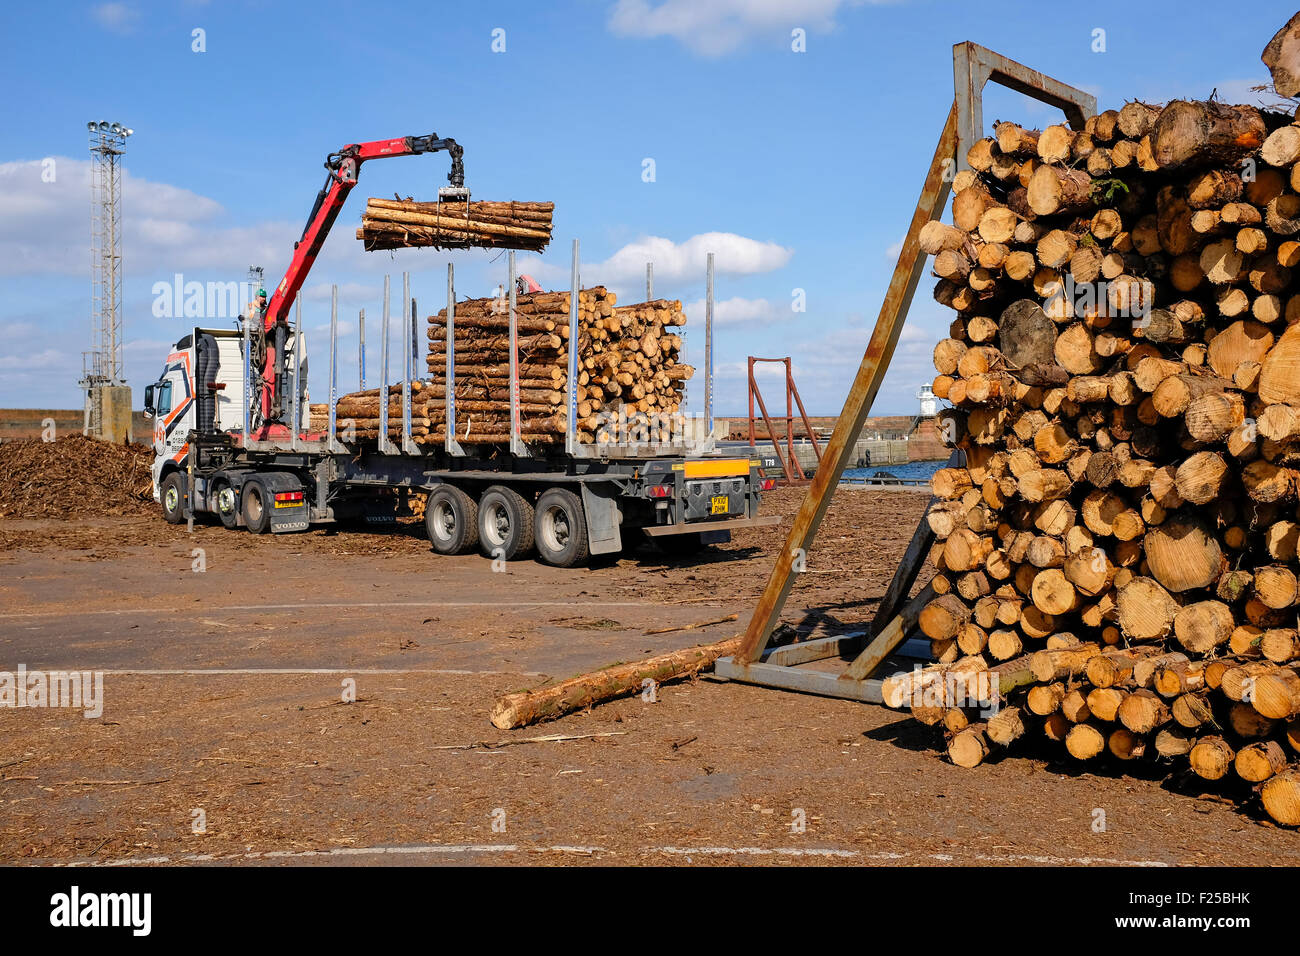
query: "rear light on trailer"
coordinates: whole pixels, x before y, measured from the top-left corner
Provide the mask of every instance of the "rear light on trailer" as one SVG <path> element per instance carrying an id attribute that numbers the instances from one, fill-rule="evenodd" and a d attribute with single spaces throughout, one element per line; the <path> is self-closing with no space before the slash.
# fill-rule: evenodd
<path id="1" fill-rule="evenodd" d="M 292 492 L 284 492 L 275 494 L 275 501 L 278 503 L 299 503 L 303 501 L 304 497 L 303 492 L 298 491 Z"/>
<path id="2" fill-rule="evenodd" d="M 650 498 L 666 498 L 671 497 L 673 489 L 671 485 L 658 485 L 648 487 L 647 492 Z"/>
<path id="3" fill-rule="evenodd" d="M 763 478 L 760 482 L 760 490 L 765 491 L 771 490 L 775 487 L 776 479 L 774 478 Z"/>

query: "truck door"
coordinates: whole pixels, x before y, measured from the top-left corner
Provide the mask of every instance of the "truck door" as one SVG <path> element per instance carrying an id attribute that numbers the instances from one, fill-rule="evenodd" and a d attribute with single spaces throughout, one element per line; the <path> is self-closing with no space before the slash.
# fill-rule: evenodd
<path id="1" fill-rule="evenodd" d="M 179 462 L 188 450 L 186 435 L 195 425 L 194 380 L 192 366 L 192 350 L 184 350 L 170 355 L 162 377 L 155 387 L 154 450 L 157 459 Z"/>

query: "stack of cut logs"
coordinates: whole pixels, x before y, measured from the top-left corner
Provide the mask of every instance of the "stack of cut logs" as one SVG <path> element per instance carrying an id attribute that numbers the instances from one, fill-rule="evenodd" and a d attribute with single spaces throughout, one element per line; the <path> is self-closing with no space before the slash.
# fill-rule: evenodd
<path id="1" fill-rule="evenodd" d="M 935 595 L 918 617 L 940 664 L 886 681 L 886 701 L 946 731 L 948 756 L 959 766 L 976 766 L 994 749 L 1045 737 L 1079 760 L 1160 762 L 1172 771 L 1185 767 L 1246 801 L 1256 795 L 1276 822 L 1300 826 L 1300 637 L 1296 628 L 1300 595 L 1300 297 L 1292 274 L 1300 259 L 1300 126 L 1291 115 L 1217 103 L 1177 101 L 1161 107 L 1135 102 L 1092 118 L 1077 132 L 1061 125 L 1034 132 L 1006 122 L 968 151 L 969 166 L 954 179 L 953 225 L 932 221 L 919 236 L 939 278 L 934 297 L 959 313 L 935 351 L 934 393 L 952 404 L 943 424 L 965 463 L 936 473 L 931 511 Z"/>
<path id="2" fill-rule="evenodd" d="M 577 390 L 578 438 L 582 443 L 625 441 L 653 442 L 673 440 L 674 417 L 679 413 L 684 387 L 694 368 L 679 362 L 683 339 L 675 329 L 687 322 L 679 300 L 662 300 L 617 307 L 615 295 L 599 287 L 579 291 L 578 385 Z M 510 440 L 509 308 L 504 297 L 458 302 L 455 315 L 456 439 L 463 443 L 504 444 Z M 521 438 L 526 442 L 561 443 L 567 431 L 566 388 L 568 376 L 569 292 L 541 292 L 518 296 L 516 303 Z M 428 380 L 411 382 L 411 436 L 417 444 L 441 444 L 445 441 L 446 309 L 429 318 Z M 337 399 L 336 430 L 342 441 L 375 440 L 379 437 L 381 388 L 347 394 Z M 401 384 L 388 388 L 388 437 L 397 442 L 403 426 Z M 328 429 L 328 404 L 311 404 L 311 429 L 322 432 Z"/>
<path id="3" fill-rule="evenodd" d="M 679 412 L 683 388 L 694 368 L 679 363 L 683 338 L 673 329 L 687 322 L 679 301 L 661 300 L 619 307 L 615 295 L 600 286 L 579 291 L 577 359 L 578 440 L 584 442 L 616 440 L 611 432 L 619 428 L 620 407 L 624 422 L 641 423 L 646 441 L 670 440 L 670 417 Z M 456 438 L 463 442 L 499 443 L 508 442 L 510 401 L 509 308 L 504 297 L 459 301 L 455 308 L 455 340 Z M 516 296 L 516 316 L 521 432 L 524 440 L 544 443 L 562 441 L 568 425 L 565 404 L 570 342 L 568 292 L 540 292 Z M 429 441 L 442 441 L 445 435 L 446 309 L 429 318 Z"/>
<path id="4" fill-rule="evenodd" d="M 377 387 L 343 395 L 338 398 L 336 408 L 336 431 L 341 440 L 378 440 L 383 388 Z M 411 435 L 417 439 L 430 433 L 431 390 L 427 382 L 415 380 L 410 383 L 411 403 Z M 395 442 L 401 438 L 403 424 L 403 390 L 399 383 L 388 388 L 388 437 Z M 310 405 L 311 430 L 323 432 L 328 429 L 328 403 Z"/>
<path id="5" fill-rule="evenodd" d="M 372 198 L 368 201 L 361 226 L 356 233 L 367 251 L 413 247 L 466 248 L 470 247 L 505 248 L 540 251 L 549 243 L 551 236 L 553 203 L 521 202 L 421 202 Z"/>

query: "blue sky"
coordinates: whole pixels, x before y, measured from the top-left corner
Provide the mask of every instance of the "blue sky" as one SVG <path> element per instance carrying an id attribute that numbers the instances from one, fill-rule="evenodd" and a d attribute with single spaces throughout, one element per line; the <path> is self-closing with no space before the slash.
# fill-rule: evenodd
<path id="1" fill-rule="evenodd" d="M 190 320 L 153 315 L 157 282 L 243 280 L 249 263 L 266 267 L 270 286 L 279 280 L 324 175 L 324 155 L 347 143 L 434 132 L 463 144 L 468 184 L 476 198 L 555 201 L 555 242 L 540 259 L 520 258 L 549 287 L 567 287 L 570 242 L 581 239 L 584 284 L 605 283 L 628 302 L 643 298 L 645 256 L 656 259 L 656 294 L 688 303 L 690 360 L 701 359 L 705 251 L 718 255 L 717 415 L 743 413 L 745 356 L 793 356 L 797 382 L 811 414 L 838 412 L 862 354 L 952 92 L 951 46 L 971 39 L 1096 94 L 1103 109 L 1134 99 L 1205 97 L 1216 87 L 1225 101 L 1259 102 L 1249 88 L 1268 79 L 1258 53 L 1295 7 L 1269 0 L 1233 6 L 1169 2 L 1088 3 L 794 0 L 574 0 L 570 2 L 290 3 L 118 0 L 108 3 L 6 4 L 0 15 L 0 57 L 5 81 L 0 116 L 0 407 L 80 407 L 81 352 L 89 342 L 89 190 L 85 121 L 105 119 L 131 125 L 124 203 L 126 373 L 138 397 Z M 344 326 L 341 386 L 355 386 L 355 312 L 378 316 L 383 274 L 409 270 L 423 316 L 443 303 L 447 254 L 429 250 L 366 254 L 352 235 L 367 195 L 433 198 L 448 169 L 445 154 L 370 162 L 309 279 L 304 300 L 318 395 L 323 394 L 330 283 L 340 285 Z M 931 300 L 924 281 L 875 412 L 911 413 L 917 386 L 931 378 L 930 352 L 952 317 Z M 454 254 L 460 294 L 487 295 L 505 277 L 504 255 L 475 251 Z M 989 91 L 984 115 L 1039 126 L 1059 120 L 1051 111 L 1011 93 Z M 795 28 L 806 31 L 806 52 L 791 50 Z M 505 52 L 493 52 L 494 30 L 504 30 Z M 798 289 L 806 295 L 806 312 L 790 309 Z M 1092 50 L 1097 29 L 1105 31 L 1105 53 Z M 654 160 L 654 182 L 643 181 L 644 160 Z M 41 178 L 53 158 L 54 183 Z"/>

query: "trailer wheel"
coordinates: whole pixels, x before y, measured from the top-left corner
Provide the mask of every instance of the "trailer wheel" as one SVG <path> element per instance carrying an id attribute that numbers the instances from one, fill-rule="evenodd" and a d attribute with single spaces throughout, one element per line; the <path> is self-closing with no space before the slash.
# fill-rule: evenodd
<path id="1" fill-rule="evenodd" d="M 534 542 L 534 510 L 531 504 L 511 488 L 494 484 L 486 489 L 480 499 L 478 509 L 478 521 L 480 548 L 489 557 L 511 560 L 522 556 L 532 549 Z"/>
<path id="2" fill-rule="evenodd" d="M 164 479 L 160 492 L 163 515 L 167 523 L 178 524 L 186 520 L 186 507 L 187 503 L 186 484 L 186 475 L 179 471 L 173 471 Z"/>
<path id="3" fill-rule="evenodd" d="M 267 494 L 265 489 L 259 482 L 249 481 L 244 485 L 241 496 L 241 510 L 244 523 L 247 529 L 254 534 L 265 534 L 270 530 L 271 520 L 270 509 L 266 505 Z"/>
<path id="4" fill-rule="evenodd" d="M 580 497 L 570 490 L 558 487 L 549 489 L 540 496 L 535 511 L 535 542 L 539 557 L 546 563 L 559 567 L 572 567 L 585 561 L 590 555 L 586 517 Z"/>
<path id="5" fill-rule="evenodd" d="M 466 553 L 474 549 L 479 542 L 478 505 L 464 490 L 451 485 L 443 484 L 433 489 L 428 495 L 425 511 L 426 533 L 435 552 L 446 555 L 453 555 Z"/>
<path id="6" fill-rule="evenodd" d="M 227 482 L 223 482 L 217 487 L 214 498 L 214 508 L 225 528 L 234 529 L 238 527 L 240 506 L 239 498 L 236 494 L 234 488 Z"/>

